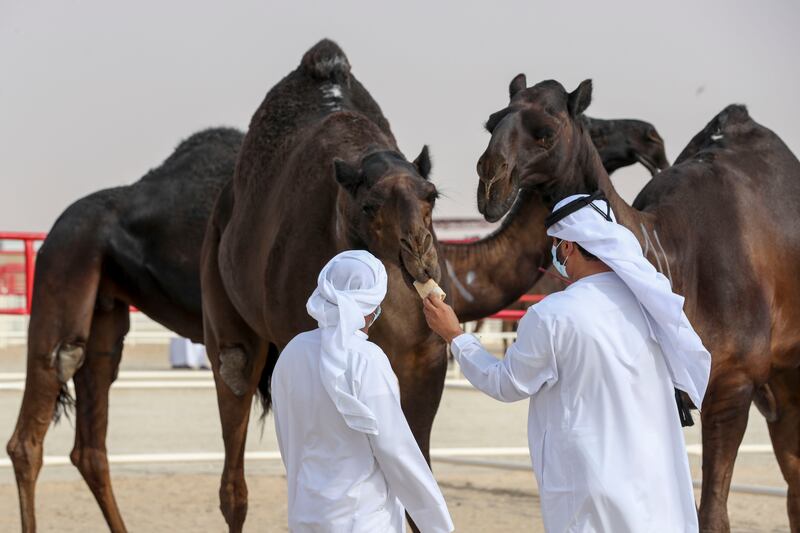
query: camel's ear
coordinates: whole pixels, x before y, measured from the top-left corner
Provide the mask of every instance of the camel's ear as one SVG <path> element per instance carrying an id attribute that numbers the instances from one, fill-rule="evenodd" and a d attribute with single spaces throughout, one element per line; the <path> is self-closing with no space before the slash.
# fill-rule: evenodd
<path id="1" fill-rule="evenodd" d="M 527 84 L 526 77 L 524 73 L 520 73 L 515 77 L 511 80 L 509 87 L 509 98 L 512 99 L 518 92 L 523 90 L 527 88 Z"/>
<path id="2" fill-rule="evenodd" d="M 338 183 L 352 195 L 355 195 L 360 185 L 362 185 L 364 181 L 363 177 L 359 169 L 342 160 L 337 158 L 334 161 L 335 176 Z"/>
<path id="3" fill-rule="evenodd" d="M 581 114 L 587 109 L 591 102 L 592 94 L 592 79 L 586 79 L 572 92 L 568 96 L 568 108 L 570 115 L 574 118 Z"/>
<path id="4" fill-rule="evenodd" d="M 413 162 L 419 173 L 425 180 L 429 179 L 429 175 L 432 167 L 432 165 L 429 153 L 429 149 L 427 145 L 424 145 L 419 155 Z"/>

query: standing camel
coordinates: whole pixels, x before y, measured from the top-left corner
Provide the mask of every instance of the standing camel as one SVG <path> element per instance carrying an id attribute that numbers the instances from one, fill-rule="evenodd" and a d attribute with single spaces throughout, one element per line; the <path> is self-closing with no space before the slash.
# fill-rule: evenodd
<path id="1" fill-rule="evenodd" d="M 35 484 L 42 465 L 43 441 L 51 420 L 70 404 L 66 383 L 74 376 L 77 414 L 75 444 L 70 457 L 91 489 L 112 532 L 126 531 L 112 491 L 105 442 L 108 417 L 108 390 L 117 375 L 123 340 L 129 326 L 129 305 L 133 305 L 164 326 L 199 343 L 203 339 L 199 270 L 201 243 L 213 202 L 223 183 L 231 178 L 243 134 L 237 130 L 220 128 L 201 131 L 184 140 L 163 164 L 134 184 L 96 192 L 75 202 L 57 220 L 38 253 L 28 339 L 26 384 L 17 424 L 6 449 L 13 463 L 18 487 L 22 532 L 35 532 Z"/>
<path id="2" fill-rule="evenodd" d="M 513 80 L 510 105 L 492 116 L 490 143 L 479 161 L 478 207 L 487 219 L 496 220 L 508 210 L 516 196 L 539 195 L 548 207 L 566 195 L 600 189 L 605 193 L 618 220 L 637 236 L 647 257 L 670 280 L 675 291 L 686 296 L 685 311 L 713 357 L 710 381 L 702 407 L 703 483 L 699 514 L 702 531 L 730 531 L 726 506 L 736 454 L 746 427 L 750 404 L 754 401 L 768 422 L 774 450 L 788 487 L 788 512 L 792 531 L 800 531 L 800 397 L 800 283 L 795 266 L 800 258 L 800 163 L 779 137 L 750 118 L 744 106 L 728 106 L 697 135 L 672 166 L 650 181 L 631 208 L 616 192 L 591 141 L 576 118 L 590 104 L 592 87 L 588 79 L 570 94 L 556 81 L 544 81 L 528 89 L 522 74 Z M 544 226 L 538 223 L 529 228 L 544 235 Z"/>
<path id="3" fill-rule="evenodd" d="M 385 264 L 390 281 L 381 319 L 370 329 L 370 336 L 388 355 L 399 380 L 403 410 L 423 453 L 428 456 L 430 431 L 442 392 L 447 363 L 444 343 L 427 328 L 413 280 L 442 279 L 431 218 L 437 190 L 427 178 L 431 167 L 426 147 L 412 164 L 400 153 L 388 124 L 374 100 L 353 75 L 347 58 L 337 44 L 325 39 L 306 52 L 297 68 L 270 90 L 251 121 L 232 181 L 222 190 L 212 213 L 203 247 L 201 271 L 205 341 L 215 376 L 226 458 L 220 486 L 220 507 L 231 531 L 241 531 L 248 510 L 243 457 L 252 396 L 259 390 L 264 407 L 270 406 L 270 376 L 281 349 L 297 334 L 317 326 L 304 307 L 324 263 L 343 249 L 368 249 Z"/>
<path id="4" fill-rule="evenodd" d="M 588 132 L 601 158 L 603 166 L 609 174 L 620 168 L 639 162 L 646 167 L 652 176 L 669 166 L 662 139 L 653 125 L 645 121 L 629 119 L 604 120 L 581 115 L 579 119 Z M 481 285 L 475 282 L 475 261 L 482 262 L 482 258 L 476 257 L 471 248 L 462 246 L 444 247 L 440 243 L 440 252 L 449 263 L 448 268 L 457 280 L 471 281 L 471 285 Z M 507 272 L 501 272 L 495 269 L 488 270 L 496 277 L 506 276 L 515 278 L 523 274 L 516 269 L 514 258 L 517 253 L 524 253 L 513 240 L 495 240 L 494 244 L 507 244 L 493 251 L 478 242 L 475 248 L 484 256 L 497 255 L 506 265 Z M 526 291 L 531 294 L 547 294 L 564 288 L 565 284 L 551 267 L 550 274 L 539 278 L 537 273 L 529 273 L 536 284 Z M 548 262 L 550 239 L 542 239 L 539 234 L 529 236 L 539 244 L 530 246 L 528 253 L 542 254 Z M 486 293 L 466 295 L 468 302 L 480 306 L 485 301 Z M 503 332 L 516 331 L 516 322 L 503 322 Z M 487 311 L 470 306 L 468 317 L 479 316 Z M 464 298 L 458 298 L 456 310 L 460 318 L 466 311 L 461 305 Z M 481 290 L 496 291 L 492 280 L 486 280 Z M 460 297 L 465 295 L 464 285 L 459 281 L 454 284 Z M 529 305 L 513 301 L 508 308 L 525 309 Z M 479 331 L 483 323 L 481 318 L 476 325 L 475 331 Z M 529 230 L 522 225 L 523 232 Z"/>

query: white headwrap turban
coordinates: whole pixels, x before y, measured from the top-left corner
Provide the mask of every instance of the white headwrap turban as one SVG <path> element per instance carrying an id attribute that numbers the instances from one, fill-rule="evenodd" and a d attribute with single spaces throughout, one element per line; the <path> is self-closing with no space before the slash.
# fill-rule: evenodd
<path id="1" fill-rule="evenodd" d="M 322 333 L 321 344 L 320 375 L 324 387 L 348 426 L 352 429 L 371 434 L 378 434 L 375 416 L 370 409 L 357 398 L 351 382 L 347 379 L 346 374 L 351 357 L 350 353 L 356 339 L 356 332 L 365 326 L 364 317 L 375 311 L 384 298 L 387 290 L 387 273 L 382 263 L 369 252 L 361 250 L 353 250 L 340 253 L 328 262 L 319 275 L 317 287 L 307 302 L 307 312 L 317 321 Z"/>
<path id="2" fill-rule="evenodd" d="M 606 264 L 617 274 L 633 293 L 643 308 L 655 340 L 662 348 L 674 387 L 688 394 L 695 406 L 700 409 L 708 382 L 711 362 L 710 355 L 683 311 L 684 298 L 672 292 L 669 280 L 663 275 L 644 257 L 640 243 L 631 231 L 617 223 L 605 200 L 595 200 L 590 204 L 566 216 L 547 229 L 547 234 L 558 239 L 575 242 Z M 574 195 L 564 199 L 555 206 L 554 212 L 572 201 L 589 195 Z M 600 213 L 608 212 L 613 220 L 608 222 Z"/>

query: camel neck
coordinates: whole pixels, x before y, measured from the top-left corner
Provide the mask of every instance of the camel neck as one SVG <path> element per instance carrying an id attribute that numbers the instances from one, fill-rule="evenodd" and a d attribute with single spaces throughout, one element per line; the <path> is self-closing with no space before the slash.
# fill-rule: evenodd
<path id="1" fill-rule="evenodd" d="M 538 195 L 527 191 L 521 191 L 519 197 L 500 228 L 488 237 L 472 243 L 464 244 L 439 243 L 439 252 L 444 260 L 454 309 L 460 320 L 467 321 L 485 317 L 506 307 L 530 289 L 540 276 L 539 268 L 546 266 L 549 258 L 551 239 L 544 233 L 544 218 L 548 210 Z"/>
<path id="2" fill-rule="evenodd" d="M 635 209 L 626 202 L 615 189 L 608 173 L 604 167 L 598 153 L 591 143 L 591 139 L 586 134 L 582 143 L 583 151 L 582 156 L 578 159 L 580 163 L 578 171 L 582 174 L 584 182 L 592 189 L 598 189 L 602 191 L 608 200 L 617 221 L 632 231 L 642 243 L 641 226 L 642 222 L 650 222 L 647 215 Z"/>

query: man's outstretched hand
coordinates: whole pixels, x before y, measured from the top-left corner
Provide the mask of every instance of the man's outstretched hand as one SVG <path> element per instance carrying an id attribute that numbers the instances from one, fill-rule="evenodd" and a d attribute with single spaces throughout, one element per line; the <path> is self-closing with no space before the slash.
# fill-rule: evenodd
<path id="1" fill-rule="evenodd" d="M 458 320 L 452 308 L 436 295 L 430 295 L 423 300 L 423 310 L 429 327 L 449 343 L 456 337 L 463 333 Z"/>

